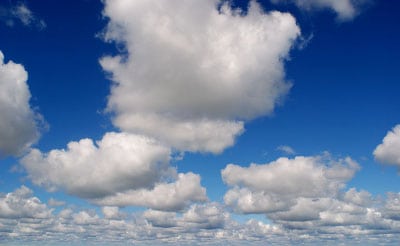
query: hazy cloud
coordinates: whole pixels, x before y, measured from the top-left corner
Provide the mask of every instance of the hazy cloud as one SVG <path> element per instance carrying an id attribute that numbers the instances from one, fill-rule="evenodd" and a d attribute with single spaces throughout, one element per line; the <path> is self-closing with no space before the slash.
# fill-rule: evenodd
<path id="1" fill-rule="evenodd" d="M 353 19 L 359 12 L 362 5 L 363 5 L 370 0 L 270 0 L 274 3 L 283 3 L 294 2 L 298 7 L 306 10 L 325 9 L 330 9 L 337 14 L 337 19 L 341 21 L 347 21 Z"/>
<path id="2" fill-rule="evenodd" d="M 297 153 L 295 151 L 292 147 L 285 145 L 281 145 L 277 147 L 277 151 L 278 150 L 284 153 L 289 155 L 293 155 Z"/>
<path id="3" fill-rule="evenodd" d="M 28 7 L 27 5 L 21 2 L 18 3 L 14 5 L 10 4 L 8 6 L 2 5 L 0 5 L 0 21 L 3 21 L 6 25 L 11 26 L 13 26 L 18 22 L 26 26 L 34 27 L 40 30 L 46 28 L 46 25 L 45 21 L 36 16 Z"/>

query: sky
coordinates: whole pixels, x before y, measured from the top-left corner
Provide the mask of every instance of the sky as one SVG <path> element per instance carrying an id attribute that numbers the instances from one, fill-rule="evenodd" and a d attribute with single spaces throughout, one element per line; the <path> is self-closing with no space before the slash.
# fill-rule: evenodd
<path id="1" fill-rule="evenodd" d="M 378 0 L 231 0 L 120 0 L 34 1 L 0 0 L 0 245 L 248 245 L 398 245 L 400 240 L 400 74 L 400 29 L 399 2 Z"/>

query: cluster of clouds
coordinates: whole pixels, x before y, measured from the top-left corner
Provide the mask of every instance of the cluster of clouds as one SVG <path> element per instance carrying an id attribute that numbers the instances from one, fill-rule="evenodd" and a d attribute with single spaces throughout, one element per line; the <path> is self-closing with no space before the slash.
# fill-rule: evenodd
<path id="1" fill-rule="evenodd" d="M 349 189 L 340 197 L 315 200 L 299 200 L 289 213 L 285 215 L 276 212 L 275 217 L 268 215 L 272 220 L 272 224 L 251 219 L 241 224 L 232 219 L 228 208 L 221 204 L 214 202 L 198 204 L 194 204 L 179 213 L 149 209 L 141 212 L 129 213 L 113 206 L 102 206 L 100 211 L 92 210 L 80 210 L 76 208 L 65 206 L 58 202 L 61 207 L 54 207 L 39 200 L 28 187 L 23 186 L 16 190 L 0 196 L 0 231 L 2 235 L 0 242 L 4 240 L 30 244 L 44 240 L 48 243 L 55 242 L 59 245 L 75 243 L 92 243 L 108 245 L 119 242 L 134 243 L 138 245 L 151 243 L 176 244 L 208 243 L 210 245 L 219 245 L 223 243 L 233 245 L 242 245 L 248 243 L 253 245 L 264 244 L 266 240 L 271 243 L 284 244 L 312 243 L 333 244 L 350 242 L 362 245 L 373 245 L 378 242 L 383 243 L 400 243 L 395 237 L 400 229 L 400 219 L 398 215 L 400 211 L 400 193 L 388 193 L 385 199 L 375 199 L 366 192 L 358 192 L 353 189 Z M 319 219 L 311 214 L 319 213 Z M 301 215 L 301 211 L 309 216 L 295 216 Z"/>
<path id="2" fill-rule="evenodd" d="M 182 151 L 221 153 L 226 148 L 234 144 L 235 138 L 243 132 L 245 121 L 271 113 L 276 105 L 288 91 L 291 85 L 285 81 L 284 62 L 301 31 L 290 14 L 275 12 L 265 13 L 256 2 L 252 1 L 246 14 L 231 9 L 227 2 L 218 7 L 218 0 L 196 1 L 172 1 L 167 2 L 151 1 L 105 1 L 104 15 L 110 21 L 103 34 L 106 41 L 122 43 L 127 51 L 122 55 L 104 57 L 99 61 L 113 82 L 107 109 L 114 114 L 113 123 L 122 131 L 118 133 L 108 132 L 97 143 L 90 139 L 69 142 L 66 149 L 57 149 L 44 153 L 34 148 L 20 160 L 33 183 L 52 191 L 60 190 L 98 205 L 117 206 L 142 206 L 163 211 L 180 211 L 194 202 L 204 202 L 208 200 L 205 188 L 200 185 L 200 175 L 189 173 L 179 173 L 170 166 L 171 153 Z"/>
<path id="3" fill-rule="evenodd" d="M 291 85 L 285 78 L 284 64 L 301 33 L 292 15 L 275 11 L 265 13 L 256 1 L 251 1 L 246 13 L 230 8 L 229 3 L 215 0 L 192 1 L 126 0 L 105 0 L 103 15 L 110 20 L 103 34 L 105 41 L 122 44 L 125 49 L 121 55 L 101 57 L 100 63 L 113 82 L 106 109 L 113 115 L 112 122 L 121 132 L 107 132 L 100 140 L 84 139 L 69 142 L 65 149 L 55 149 L 46 153 L 30 147 L 39 139 L 38 120 L 40 116 L 29 105 L 30 94 L 27 82 L 28 75 L 23 66 L 10 61 L 6 62 L 0 51 L 0 156 L 20 155 L 29 150 L 20 161 L 32 183 L 51 192 L 62 191 L 101 207 L 101 212 L 72 209 L 65 202 L 51 199 L 46 204 L 39 200 L 30 189 L 24 186 L 12 192 L 0 195 L 0 232 L 5 238 L 24 241 L 40 240 L 71 241 L 97 240 L 101 242 L 127 241 L 136 242 L 156 239 L 165 243 L 186 242 L 232 242 L 238 240 L 281 242 L 324 240 L 342 236 L 358 240 L 383 240 L 400 232 L 400 193 L 390 193 L 384 198 L 375 197 L 366 191 L 347 188 L 347 184 L 361 167 L 349 157 L 336 160 L 329 155 L 283 158 L 264 164 L 252 164 L 248 167 L 234 164 L 227 165 L 221 172 L 222 179 L 228 187 L 223 203 L 210 202 L 198 174 L 178 172 L 171 164 L 173 154 L 177 151 L 220 153 L 234 144 L 237 137 L 245 131 L 245 122 L 270 114 L 290 90 Z M 333 1 L 325 0 L 303 1 L 290 1 L 304 9 L 329 8 L 336 12 L 339 20 L 350 20 L 358 14 L 358 3 L 348 0 Z M 373 153 L 377 161 L 400 166 L 400 126 L 396 126 L 383 140 Z M 7 15 L 12 22 L 16 19 L 28 26 L 40 20 L 24 5 L 16 5 Z M 230 216 L 232 212 L 238 214 L 263 214 L 272 223 L 265 223 L 252 219 L 243 224 L 235 222 Z M 129 214 L 120 209 L 129 206 L 146 207 L 146 211 Z M 290 146 L 279 146 L 279 150 L 290 155 L 297 154 Z M 4 20 L 4 9 L 0 7 L 0 19 Z M 277 4 L 285 1 L 272 0 Z"/>

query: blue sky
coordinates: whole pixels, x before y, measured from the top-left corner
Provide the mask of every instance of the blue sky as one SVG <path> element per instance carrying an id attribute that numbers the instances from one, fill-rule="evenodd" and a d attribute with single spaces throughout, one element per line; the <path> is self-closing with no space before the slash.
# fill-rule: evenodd
<path id="1" fill-rule="evenodd" d="M 273 0 L 220 2 L 216 0 L 192 1 L 110 1 L 9 1 L 0 2 L 0 63 L 0 244 L 62 244 L 74 243 L 203 244 L 310 244 L 332 243 L 397 245 L 400 231 L 400 198 L 398 169 L 400 165 L 400 77 L 398 73 L 400 52 L 399 5 L 396 1 L 350 0 L 328 1 Z"/>

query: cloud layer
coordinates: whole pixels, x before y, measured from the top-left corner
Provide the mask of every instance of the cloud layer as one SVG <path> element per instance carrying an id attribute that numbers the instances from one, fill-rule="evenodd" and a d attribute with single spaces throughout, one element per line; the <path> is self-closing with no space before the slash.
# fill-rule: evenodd
<path id="1" fill-rule="evenodd" d="M 386 199 L 373 203 L 371 195 L 366 192 L 358 192 L 352 189 L 346 192 L 341 201 L 333 199 L 309 200 L 302 200 L 287 214 L 278 214 L 269 224 L 253 219 L 241 223 L 235 222 L 222 204 L 214 203 L 194 204 L 179 213 L 151 210 L 131 214 L 114 207 L 101 207 L 101 214 L 93 210 L 81 210 L 77 208 L 63 207 L 56 211 L 37 198 L 29 188 L 23 186 L 14 191 L 0 196 L 0 230 L 3 240 L 32 245 L 41 244 L 45 241 L 49 245 L 69 245 L 73 244 L 120 245 L 119 242 L 130 243 L 137 245 L 159 244 L 166 245 L 188 245 L 196 244 L 219 245 L 265 245 L 266 240 L 273 245 L 306 244 L 333 245 L 340 243 L 348 245 L 373 245 L 378 243 L 394 245 L 399 242 L 397 234 L 400 229 L 399 211 L 399 193 L 389 193 Z M 300 209 L 304 213 L 303 217 L 298 217 Z M 321 218 L 317 220 L 313 215 L 318 213 Z"/>
<path id="2" fill-rule="evenodd" d="M 0 157 L 10 155 L 19 155 L 31 145 L 39 139 L 39 134 L 35 118 L 39 116 L 30 108 L 29 102 L 31 95 L 27 83 L 28 75 L 22 64 L 17 64 L 12 61 L 5 62 L 3 53 L 0 50 L 0 135 Z"/>
<path id="3" fill-rule="evenodd" d="M 373 153 L 375 157 L 375 159 L 379 161 L 380 162 L 393 165 L 400 167 L 400 125 L 396 125 L 391 132 L 390 130 L 384 138 L 382 144 L 378 145 L 374 151 Z"/>
<path id="4" fill-rule="evenodd" d="M 278 12 L 264 13 L 256 2 L 252 1 L 248 11 L 245 15 L 236 10 L 231 10 L 226 3 L 218 9 L 218 0 L 192 1 L 169 1 L 143 0 L 127 1 L 105 1 L 104 15 L 110 19 L 104 34 L 105 40 L 123 44 L 126 53 L 113 57 L 103 57 L 100 62 L 105 71 L 109 72 L 114 82 L 108 104 L 108 110 L 115 112 L 114 124 L 122 130 L 152 136 L 170 146 L 183 150 L 220 153 L 226 147 L 233 145 L 235 137 L 243 132 L 243 121 L 271 113 L 279 100 L 289 91 L 290 84 L 286 82 L 283 63 L 294 41 L 301 33 L 292 15 Z"/>

